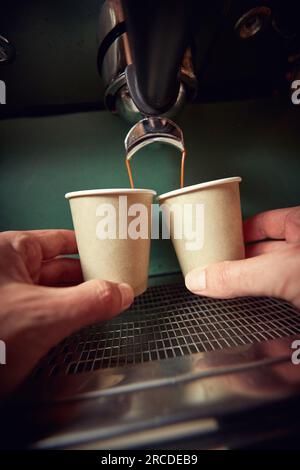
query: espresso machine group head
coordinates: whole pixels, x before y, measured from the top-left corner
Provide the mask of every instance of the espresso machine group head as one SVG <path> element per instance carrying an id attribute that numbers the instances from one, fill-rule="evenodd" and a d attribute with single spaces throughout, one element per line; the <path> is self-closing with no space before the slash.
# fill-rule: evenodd
<path id="1" fill-rule="evenodd" d="M 164 141 L 182 150 L 184 149 L 182 133 L 176 124 L 169 119 L 174 117 L 188 100 L 192 99 L 196 91 L 196 78 L 193 71 L 192 58 L 192 15 L 194 1 L 170 0 L 105 0 L 100 15 L 100 41 L 98 57 L 98 67 L 105 86 L 105 104 L 108 109 L 118 114 L 131 124 L 138 123 L 129 133 L 125 141 L 126 153 L 133 153 L 141 147 L 155 140 Z"/>
<path id="2" fill-rule="evenodd" d="M 202 2 L 195 0 L 105 0 L 102 6 L 99 21 L 99 33 L 98 68 L 104 84 L 106 108 L 121 116 L 134 125 L 125 141 L 127 152 L 155 139 L 174 144 L 182 150 L 184 146 L 181 131 L 172 120 L 187 101 L 195 100 L 243 100 L 284 94 L 289 98 L 290 83 L 300 75 L 300 36 L 298 24 L 300 5 L 293 0 L 220 0 Z"/>
<path id="3" fill-rule="evenodd" d="M 129 122 L 133 123 L 145 116 L 175 116 L 186 100 L 194 94 L 196 86 L 196 80 L 192 65 L 190 15 L 193 10 L 191 0 L 184 1 L 178 0 L 146 0 L 142 2 L 138 0 L 106 0 L 101 8 L 99 29 L 100 33 L 100 44 L 98 56 L 98 67 L 105 86 L 105 104 L 108 109 L 121 115 Z"/>

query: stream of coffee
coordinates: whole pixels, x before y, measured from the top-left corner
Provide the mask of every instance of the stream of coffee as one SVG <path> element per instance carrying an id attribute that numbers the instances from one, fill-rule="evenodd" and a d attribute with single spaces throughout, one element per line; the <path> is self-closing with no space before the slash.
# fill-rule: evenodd
<path id="1" fill-rule="evenodd" d="M 181 158 L 181 164 L 180 181 L 180 188 L 182 188 L 184 187 L 184 183 L 185 167 L 186 151 L 185 149 L 182 153 Z"/>
<path id="2" fill-rule="evenodd" d="M 186 150 L 183 150 L 182 154 L 181 155 L 181 162 L 180 181 L 180 188 L 183 188 L 184 186 L 184 180 L 185 168 Z M 130 163 L 130 159 L 128 159 L 127 156 L 125 161 L 129 179 L 131 188 L 134 189 L 134 184 L 133 180 L 132 171 Z"/>

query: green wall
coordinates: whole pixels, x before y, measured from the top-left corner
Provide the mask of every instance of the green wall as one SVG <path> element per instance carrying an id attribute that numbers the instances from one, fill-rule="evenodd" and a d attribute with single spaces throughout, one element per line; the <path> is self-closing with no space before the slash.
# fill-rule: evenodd
<path id="1" fill-rule="evenodd" d="M 0 230 L 65 227 L 72 227 L 68 204 L 64 199 L 65 192 L 74 190 L 115 187 L 128 187 L 128 180 L 125 168 L 123 141 L 129 126 L 107 112 L 91 112 L 49 117 L 10 119 L 0 121 Z M 274 100 L 270 101 L 202 104 L 187 107 L 177 121 L 183 129 L 188 153 L 186 168 L 186 185 L 229 176 L 239 175 L 243 177 L 241 188 L 242 204 L 244 217 L 262 210 L 300 204 L 300 151 L 300 108 Z M 159 193 L 178 187 L 180 163 L 179 154 L 171 148 L 156 144 L 137 155 L 133 161 L 133 169 L 137 186 L 154 189 Z M 154 241 L 152 245 L 151 274 L 175 271 L 178 269 L 176 259 L 168 241 Z"/>

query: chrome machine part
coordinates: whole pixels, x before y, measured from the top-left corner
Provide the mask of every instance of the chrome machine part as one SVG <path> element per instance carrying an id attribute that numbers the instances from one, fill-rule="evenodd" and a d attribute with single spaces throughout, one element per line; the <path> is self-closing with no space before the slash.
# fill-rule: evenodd
<path id="1" fill-rule="evenodd" d="M 265 6 L 261 6 L 252 9 L 248 11 L 243 15 L 239 18 L 235 25 L 235 30 L 241 39 L 247 39 L 254 36 L 265 28 L 266 25 L 269 21 L 271 17 L 271 9 Z"/>
<path id="2" fill-rule="evenodd" d="M 184 145 L 183 134 L 180 128 L 173 122 L 171 120 L 164 117 L 149 117 L 140 121 L 130 129 L 125 139 L 126 160 L 130 160 L 135 153 L 145 146 L 157 142 L 165 143 L 174 146 L 182 152 L 184 151 Z"/>
<path id="3" fill-rule="evenodd" d="M 89 327 L 68 338 L 52 351 L 36 371 L 36 377 L 41 373 L 50 378 L 60 375 L 74 375 L 99 369 L 115 368 L 185 356 L 212 351 L 222 351 L 229 353 L 230 348 L 239 348 L 244 351 L 249 350 L 249 345 L 300 334 L 300 313 L 289 303 L 271 298 L 244 298 L 229 300 L 211 299 L 193 295 L 180 283 L 150 287 L 147 292 L 137 298 L 130 309 L 118 317 L 103 324 Z M 290 351 L 281 350 L 282 353 L 291 356 Z"/>
<path id="4" fill-rule="evenodd" d="M 105 101 L 108 108 L 112 105 L 114 106 L 111 110 L 124 118 L 126 122 L 133 124 L 140 120 L 142 120 L 144 116 L 139 111 L 131 97 L 126 83 L 126 79 L 124 75 L 120 75 L 119 80 L 117 80 L 113 83 L 111 87 L 108 88 L 105 97 Z M 181 83 L 179 91 L 177 100 L 172 109 L 167 112 L 163 114 L 163 117 L 170 118 L 178 114 L 186 102 L 186 88 L 183 83 Z M 113 91 L 116 90 L 116 93 Z"/>
<path id="5" fill-rule="evenodd" d="M 9 63 L 10 62 L 15 58 L 15 49 L 11 42 L 6 38 L 5 37 L 0 35 L 0 65 Z"/>
<path id="6" fill-rule="evenodd" d="M 142 116 L 131 96 L 128 89 L 125 72 L 127 66 L 132 63 L 131 53 L 127 36 L 125 19 L 121 0 L 106 0 L 103 5 L 100 13 L 99 24 L 99 39 L 98 68 L 105 87 L 105 94 L 104 98 L 107 109 L 118 114 L 128 122 L 132 124 L 140 120 Z M 185 52 L 180 73 L 180 85 L 177 99 L 173 106 L 162 116 L 171 117 L 176 116 L 188 99 L 192 98 L 196 91 L 196 80 L 193 69 L 190 47 Z"/>
<path id="7" fill-rule="evenodd" d="M 21 397 L 25 406 L 17 411 L 20 423 L 34 420 L 38 425 L 34 438 L 29 444 L 35 448 L 129 448 L 133 442 L 137 445 L 163 444 L 177 437 L 206 436 L 219 432 L 226 416 L 256 409 L 256 420 L 260 419 L 259 406 L 278 404 L 298 396 L 300 392 L 300 367 L 293 365 L 291 344 L 300 333 L 300 313 L 287 302 L 269 298 L 243 298 L 231 300 L 210 299 L 193 295 L 186 290 L 183 284 L 169 284 L 149 288 L 147 292 L 136 299 L 132 307 L 120 316 L 105 323 L 88 327 L 66 339 L 42 361 L 22 392 Z"/>

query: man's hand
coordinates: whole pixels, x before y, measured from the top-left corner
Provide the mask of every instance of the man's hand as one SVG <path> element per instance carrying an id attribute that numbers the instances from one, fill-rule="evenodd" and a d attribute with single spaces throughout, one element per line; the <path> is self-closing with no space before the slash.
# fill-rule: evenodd
<path id="1" fill-rule="evenodd" d="M 245 221 L 244 226 L 244 235 L 246 244 L 246 254 L 248 259 L 237 261 L 227 261 L 207 266 L 203 269 L 196 269 L 187 274 L 185 281 L 187 288 L 196 294 L 219 298 L 231 298 L 241 296 L 272 296 L 285 299 L 291 302 L 300 310 L 300 207 L 281 209 L 261 213 Z"/>
<path id="2" fill-rule="evenodd" d="M 0 397 L 14 390 L 26 377 L 41 358 L 55 345 L 65 337 L 86 325 L 109 319 L 129 307 L 133 300 L 133 290 L 128 284 L 116 284 L 100 280 L 95 280 L 82 283 L 82 276 L 79 260 L 61 256 L 77 253 L 77 249 L 74 232 L 67 230 L 42 230 L 23 232 L 4 232 L 0 234 L 0 339 L 6 343 L 6 365 L 0 365 Z"/>

